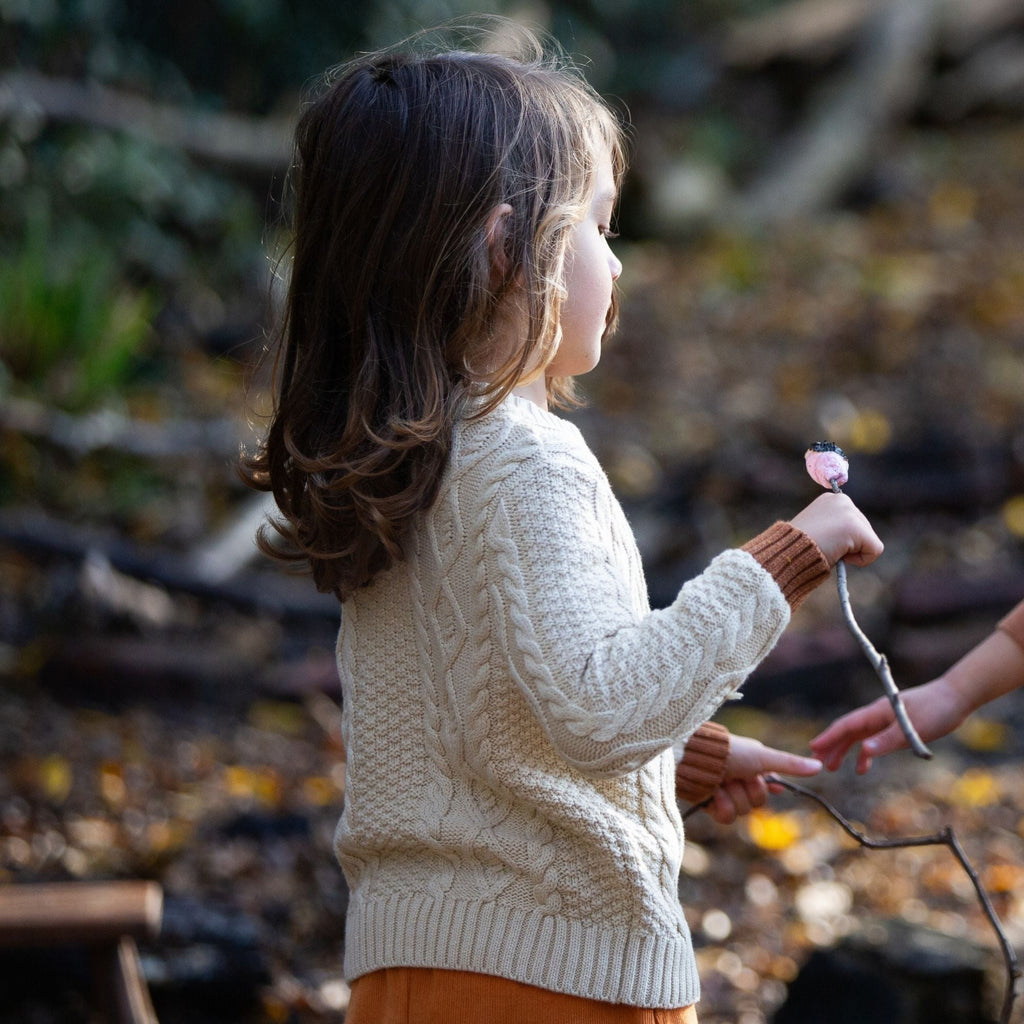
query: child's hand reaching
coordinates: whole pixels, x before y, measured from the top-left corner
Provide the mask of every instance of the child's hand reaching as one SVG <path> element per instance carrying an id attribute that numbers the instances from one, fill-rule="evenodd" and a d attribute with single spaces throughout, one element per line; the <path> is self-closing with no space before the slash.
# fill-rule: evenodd
<path id="1" fill-rule="evenodd" d="M 904 691 L 902 698 L 908 714 L 922 739 L 928 741 L 948 735 L 982 705 L 1024 685 L 1024 648 L 1001 629 L 996 629 L 944 673 L 926 684 Z M 842 716 L 811 741 L 811 748 L 830 770 L 836 770 L 845 756 L 856 743 L 862 743 L 857 759 L 856 771 L 861 774 L 869 769 L 873 758 L 907 747 L 906 737 L 898 725 L 888 698 L 882 697 Z"/>
<path id="2" fill-rule="evenodd" d="M 766 804 L 769 792 L 780 792 L 782 787 L 769 785 L 763 774 L 774 772 L 788 775 L 805 777 L 817 774 L 822 768 L 822 762 L 766 746 L 756 739 L 732 734 L 730 738 L 730 745 L 724 778 L 705 809 L 716 822 L 727 825 L 733 823 L 736 817 L 750 812 L 752 808 Z"/>
<path id="3" fill-rule="evenodd" d="M 874 561 L 883 552 L 883 545 L 866 518 L 847 495 L 840 493 L 826 493 L 819 496 L 791 520 L 791 525 L 801 530 L 813 539 L 831 566 L 844 559 L 850 564 L 864 566 Z"/>
<path id="4" fill-rule="evenodd" d="M 831 771 L 836 771 L 846 754 L 857 742 L 864 741 L 858 754 L 856 770 L 862 774 L 870 768 L 873 758 L 908 746 L 907 740 L 895 717 L 889 697 L 884 696 L 842 716 L 811 741 L 811 748 Z M 902 699 L 917 732 L 925 742 L 946 735 L 961 724 L 971 709 L 946 678 L 941 677 L 927 684 L 902 692 Z"/>

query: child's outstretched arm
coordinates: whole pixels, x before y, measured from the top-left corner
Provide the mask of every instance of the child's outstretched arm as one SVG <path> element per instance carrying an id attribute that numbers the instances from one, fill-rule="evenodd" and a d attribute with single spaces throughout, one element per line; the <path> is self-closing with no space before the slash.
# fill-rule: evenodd
<path id="1" fill-rule="evenodd" d="M 711 796 L 711 802 L 705 809 L 712 818 L 721 824 L 731 824 L 737 817 L 765 804 L 770 792 L 780 789 L 766 782 L 765 774 L 771 772 L 801 777 L 813 776 L 821 770 L 823 764 L 818 760 L 804 757 L 770 747 L 753 738 L 731 734 L 719 723 L 706 723 L 691 737 L 676 771 L 676 792 L 679 799 L 695 804 Z M 709 779 L 710 769 L 717 755 L 725 760 L 719 762 L 716 779 Z"/>
<path id="2" fill-rule="evenodd" d="M 522 452 L 508 471 L 495 467 L 494 513 L 482 538 L 500 561 L 484 574 L 492 609 L 508 620 L 494 623 L 493 634 L 509 636 L 512 675 L 558 753 L 581 772 L 607 777 L 635 769 L 709 718 L 769 652 L 802 599 L 823 581 L 839 558 L 866 565 L 882 552 L 881 542 L 849 497 L 843 494 L 821 494 L 790 523 L 777 523 L 741 548 L 724 551 L 700 575 L 686 582 L 671 605 L 650 611 L 639 561 L 631 557 L 627 525 L 595 461 L 558 449 Z"/>
<path id="3" fill-rule="evenodd" d="M 947 735 L 982 705 L 1024 684 L 1024 647 L 1015 637 L 1014 629 L 1024 627 L 1024 607 L 1023 603 L 1001 623 L 997 629 L 939 677 L 923 685 L 904 691 L 903 700 L 910 718 L 922 739 L 926 742 Z M 906 747 L 908 742 L 894 717 L 892 706 L 886 696 L 841 716 L 811 742 L 811 748 L 830 770 L 836 770 L 849 750 L 860 741 L 856 772 L 863 773 L 869 769 L 873 758 Z"/>

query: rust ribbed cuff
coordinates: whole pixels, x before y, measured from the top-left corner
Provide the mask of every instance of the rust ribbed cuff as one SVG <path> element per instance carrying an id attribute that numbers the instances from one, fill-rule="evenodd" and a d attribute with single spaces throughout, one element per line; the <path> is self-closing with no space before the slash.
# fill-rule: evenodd
<path id="1" fill-rule="evenodd" d="M 830 570 L 827 560 L 813 540 L 805 533 L 787 522 L 780 521 L 742 546 L 742 550 L 747 551 L 773 576 L 794 611 L 810 593 L 828 577 Z"/>
<path id="2" fill-rule="evenodd" d="M 676 797 L 688 803 L 698 803 L 712 794 L 724 778 L 730 746 L 730 733 L 724 726 L 713 722 L 706 722 L 699 727 L 687 741 L 682 759 L 676 767 Z"/>

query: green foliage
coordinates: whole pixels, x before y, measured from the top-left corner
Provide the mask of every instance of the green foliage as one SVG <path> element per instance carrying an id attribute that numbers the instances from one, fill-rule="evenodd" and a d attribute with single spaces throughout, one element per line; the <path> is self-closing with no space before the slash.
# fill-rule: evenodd
<path id="1" fill-rule="evenodd" d="M 52 122 L 25 112 L 0 124 L 0 388 L 25 387 L 68 408 L 84 408 L 133 383 L 143 354 L 156 374 L 173 374 L 172 362 L 191 344 L 225 352 L 236 340 L 257 335 L 267 290 L 265 240 L 275 218 L 272 199 L 282 183 L 259 173 L 201 164 L 185 153 L 109 129 Z M 92 80 L 181 110 L 218 108 L 256 115 L 295 108 L 299 91 L 325 68 L 362 49 L 390 44 L 421 27 L 480 12 L 507 13 L 549 28 L 568 50 L 586 62 L 593 83 L 634 110 L 656 106 L 689 123 L 689 144 L 696 154 L 728 167 L 751 149 L 750 136 L 728 110 L 695 114 L 714 89 L 716 70 L 700 40 L 722 20 L 763 10 L 779 0 L 535 0 L 372 0 L 368 4 L 318 0 L 211 0 L 183 8 L 166 0 L 0 0 L 0 64 L 73 81 Z M 728 278 L 741 290 L 756 276 L 756 265 L 738 250 L 728 262 Z"/>
<path id="2" fill-rule="evenodd" d="M 124 386 L 131 377 L 150 334 L 153 303 L 148 291 L 133 289 L 119 282 L 115 258 L 92 231 L 77 223 L 58 230 L 52 225 L 48 203 L 40 197 L 30 212 L 22 245 L 0 261 L 0 355 L 11 377 L 71 410 L 86 407 Z"/>
<path id="3" fill-rule="evenodd" d="M 124 134 L 81 126 L 10 124 L 0 137 L 0 361 L 13 385 L 36 392 L 40 398 L 74 410 L 94 405 L 135 382 L 144 356 L 148 379 L 167 378 L 183 340 L 201 340 L 204 332 L 218 329 L 230 301 L 247 310 L 259 310 L 259 302 L 237 300 L 260 286 L 263 264 L 260 205 L 249 186 L 225 173 L 199 166 L 182 152 Z M 172 338 L 153 329 L 155 320 L 173 323 L 177 332 Z"/>

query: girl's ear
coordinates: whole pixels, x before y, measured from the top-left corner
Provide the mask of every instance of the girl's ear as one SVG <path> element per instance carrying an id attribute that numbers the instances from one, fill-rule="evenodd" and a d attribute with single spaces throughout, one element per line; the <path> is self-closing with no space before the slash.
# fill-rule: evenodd
<path id="1" fill-rule="evenodd" d="M 488 249 L 491 271 L 491 285 L 494 289 L 506 280 L 511 269 L 511 261 L 506 248 L 507 228 L 514 209 L 507 202 L 494 207 L 486 220 L 485 233 Z"/>

